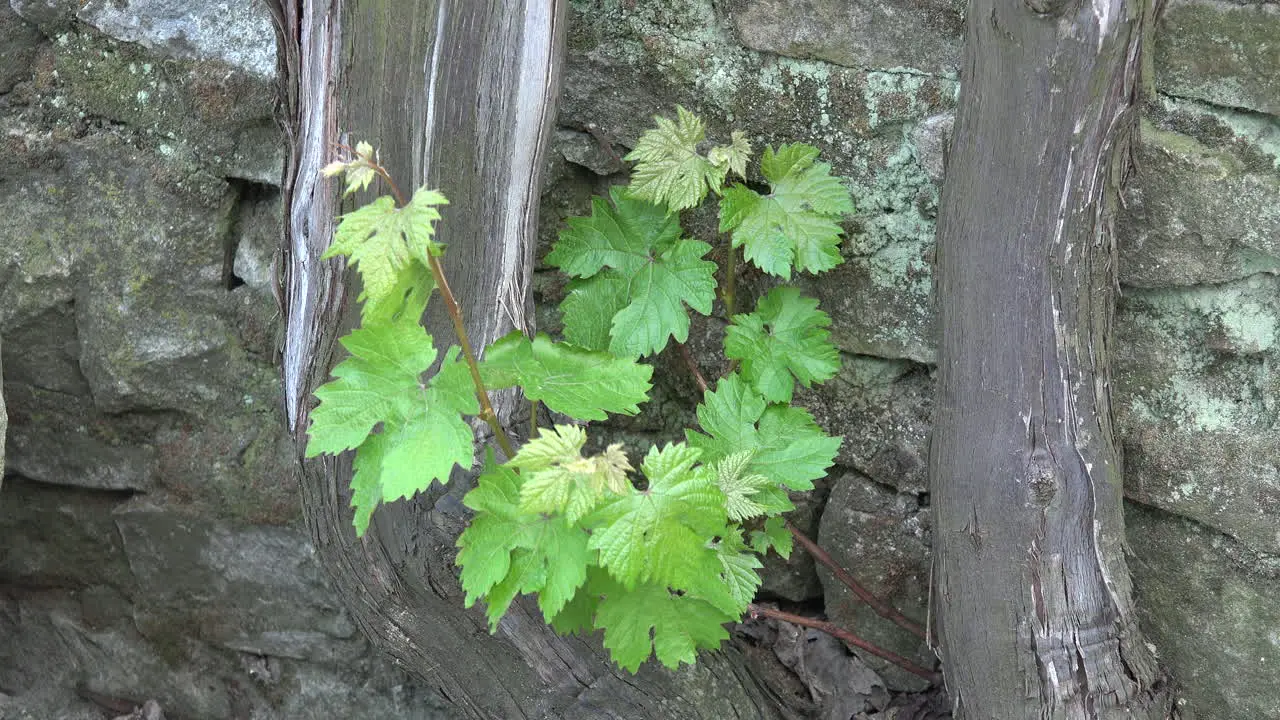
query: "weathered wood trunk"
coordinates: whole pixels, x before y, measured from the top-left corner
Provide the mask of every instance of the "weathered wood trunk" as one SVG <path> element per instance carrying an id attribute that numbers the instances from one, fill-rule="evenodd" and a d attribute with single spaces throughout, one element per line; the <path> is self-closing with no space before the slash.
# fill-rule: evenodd
<path id="1" fill-rule="evenodd" d="M 1124 555 L 1121 470 L 1111 426 L 1109 361 L 1115 280 L 1114 218 L 1137 121 L 1143 26 L 1152 11 L 1143 0 L 972 0 L 969 9 L 960 98 L 940 211 L 938 245 L 941 358 L 930 465 L 934 508 L 935 608 L 946 681 L 960 719 L 1163 718 L 1168 713 L 1159 670 L 1137 627 Z"/>
<path id="2" fill-rule="evenodd" d="M 476 347 L 528 322 L 530 277 L 543 154 L 553 121 L 565 21 L 563 0 L 272 0 L 281 32 L 285 128 L 292 147 L 284 182 L 287 210 L 282 286 L 286 334 L 283 368 L 289 421 L 302 447 L 313 388 L 328 378 L 336 339 L 354 319 L 342 267 L 318 259 L 333 231 L 337 189 L 318 175 L 337 141 L 369 139 L 406 190 L 426 183 L 450 197 L 438 235 L 448 246 L 445 265 Z M 545 625 L 535 606 L 517 603 L 492 638 L 479 608 L 464 610 L 455 567 L 455 540 L 467 521 L 460 499 L 473 478 L 457 472 L 449 485 L 378 509 L 366 537 L 355 539 L 349 505 L 350 457 L 299 464 L 304 510 L 319 553 L 345 603 L 370 638 L 452 702 L 458 716 L 480 718 L 772 718 L 778 716 L 734 649 L 704 656 L 697 668 L 674 673 L 648 668 L 634 677 L 612 667 L 596 641 L 557 637 Z M 439 345 L 453 342 L 451 325 L 439 310 L 426 320 Z M 506 419 L 515 408 L 514 396 L 495 397 L 496 410 Z"/>

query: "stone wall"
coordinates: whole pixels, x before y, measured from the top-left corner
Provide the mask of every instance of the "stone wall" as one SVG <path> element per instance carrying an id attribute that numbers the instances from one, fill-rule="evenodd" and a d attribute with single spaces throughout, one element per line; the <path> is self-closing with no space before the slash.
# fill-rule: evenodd
<path id="1" fill-rule="evenodd" d="M 101 718 L 104 703 L 156 699 L 171 718 L 443 717 L 432 693 L 375 653 L 337 601 L 300 521 L 291 441 L 284 429 L 275 356 L 279 321 L 271 289 L 272 258 L 279 235 L 279 181 L 284 150 L 275 121 L 275 38 L 265 9 L 248 0 L 215 3 L 34 1 L 0 3 L 0 299 L 5 401 L 11 417 L 0 523 L 0 718 Z"/>
<path id="2" fill-rule="evenodd" d="M 0 717 L 99 717 L 86 695 L 159 701 L 181 717 L 434 717 L 439 712 L 432 692 L 375 657 L 336 601 L 301 529 L 273 362 L 279 322 L 270 290 L 278 220 L 279 137 L 271 120 L 274 60 L 269 19 L 252 0 L 191 5 L 163 0 L 83 4 L 76 0 L 12 0 L 0 15 L 0 342 L 9 419 L 7 472 L 0 500 L 0 605 L 0 713 Z M 702 114 L 716 137 L 744 128 L 756 146 L 799 139 L 816 144 L 849 181 L 859 212 L 849 223 L 844 265 L 807 289 L 821 299 L 846 362 L 839 378 L 801 397 L 826 428 L 845 437 L 835 473 L 804 504 L 801 518 L 841 560 L 917 617 L 926 611 L 930 527 L 925 473 L 935 354 L 931 261 L 935 217 L 957 81 L 965 3 L 955 0 L 573 0 L 561 115 L 543 204 L 544 249 L 565 215 L 584 211 L 590 194 L 619 179 L 617 161 L 583 130 L 594 124 L 623 152 L 657 115 L 680 103 Z M 1146 629 L 1199 719 L 1267 718 L 1280 703 L 1274 668 L 1280 660 L 1280 433 L 1280 343 L 1280 8 L 1274 2 L 1170 0 L 1152 51 L 1157 92 L 1146 108 L 1137 174 L 1122 222 L 1115 413 L 1125 455 L 1131 561 Z M 802 560 L 771 565 L 765 590 L 776 598 L 823 603 L 829 615 L 906 654 L 930 655 L 855 605 L 838 584 Z M 661 376 L 659 411 L 614 427 L 623 439 L 669 439 L 691 416 L 681 399 L 690 389 L 674 370 Z M 539 272 L 540 325 L 556 330 L 560 280 Z M 693 343 L 708 359 L 718 326 L 704 321 Z M 761 293 L 768 279 L 746 274 L 744 292 Z M 713 231 L 713 218 L 694 215 L 690 231 Z M 910 677 L 885 670 L 889 685 L 910 688 Z"/>

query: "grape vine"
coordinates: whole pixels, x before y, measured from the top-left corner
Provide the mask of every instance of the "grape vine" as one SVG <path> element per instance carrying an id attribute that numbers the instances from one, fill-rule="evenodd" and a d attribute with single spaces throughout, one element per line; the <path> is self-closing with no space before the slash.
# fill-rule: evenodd
<path id="1" fill-rule="evenodd" d="M 696 115 L 678 107 L 676 120 L 659 118 L 625 159 L 635 162 L 630 183 L 593 200 L 590 216 L 570 219 L 546 260 L 571 278 L 562 306 L 563 340 L 512 332 L 475 356 L 438 259 L 445 250 L 433 233 L 446 197 L 423 187 L 406 200 L 366 142 L 323 169 L 328 176 L 346 175 L 346 195 L 382 179 L 391 192 L 342 217 L 326 257 L 345 256 L 361 275 L 361 325 L 340 341 L 349 354 L 315 394 L 306 455 L 355 451 L 352 497 L 356 532 L 363 535 L 378 504 L 412 496 L 474 462 L 472 416 L 489 423 L 505 461 L 487 449 L 476 486 L 463 499 L 475 515 L 456 543 L 467 607 L 482 600 L 493 631 L 518 594 L 534 595 L 546 622 L 561 633 L 600 631 L 615 663 L 633 673 L 650 656 L 673 669 L 729 637 L 724 627 L 752 611 L 764 553 L 790 554 L 794 537 L 782 516 L 793 508 L 788 492 L 811 489 L 833 463 L 841 439 L 828 436 L 805 409 L 790 404 L 796 383 L 806 387 L 832 378 L 841 359 L 828 334 L 829 317 L 794 287 L 775 287 L 748 313 L 733 313 L 732 265 L 726 268 L 724 349 L 732 368 L 710 386 L 698 373 L 703 395 L 685 440 L 648 448 L 636 470 L 621 444 L 590 454 L 585 425 L 561 424 L 542 429 L 516 451 L 492 411 L 488 391 L 516 387 L 530 400 L 582 423 L 638 413 L 650 392 L 653 367 L 644 362 L 674 342 L 685 353 L 692 312 L 710 316 L 717 291 L 711 244 L 685 236 L 678 213 L 715 198 L 731 264 L 738 254 L 764 272 L 787 280 L 793 272 L 821 273 L 839 264 L 840 219 L 854 210 L 848 191 L 812 146 L 799 143 L 764 149 L 758 165 L 770 191 L 763 195 L 743 183 L 752 149 L 743 133 L 734 131 L 729 144 L 705 148 L 705 127 Z M 460 344 L 441 348 L 420 323 L 429 299 L 438 293 L 454 322 Z"/>

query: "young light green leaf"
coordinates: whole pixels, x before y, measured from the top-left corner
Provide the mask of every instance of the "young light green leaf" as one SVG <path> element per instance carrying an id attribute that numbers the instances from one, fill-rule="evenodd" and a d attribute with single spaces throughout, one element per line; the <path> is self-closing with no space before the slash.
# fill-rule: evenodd
<path id="1" fill-rule="evenodd" d="M 555 425 L 552 429 L 541 431 L 539 435 L 526 442 L 506 464 L 522 471 L 538 471 L 581 460 L 581 452 L 587 441 L 586 431 L 581 427 L 573 425 Z"/>
<path id="2" fill-rule="evenodd" d="M 825 328 L 830 324 L 829 315 L 817 309 L 818 301 L 801 296 L 797 288 L 778 286 L 761 299 L 753 313 L 736 315 L 727 330 L 725 340 L 725 356 L 741 361 L 742 376 L 769 401 L 790 403 L 796 379 L 805 387 L 832 378 L 840 368 L 840 357 Z"/>
<path id="3" fill-rule="evenodd" d="M 735 373 L 721 379 L 714 391 L 706 393 L 697 411 L 700 426 L 706 434 L 686 429 L 686 438 L 691 446 L 702 449 L 706 462 L 716 462 L 737 452 L 753 451 L 749 469 L 793 490 L 807 490 L 813 487 L 812 481 L 823 476 L 833 461 L 842 440 L 826 435 L 806 410 L 781 404 L 770 405 Z"/>
<path id="4" fill-rule="evenodd" d="M 592 531 L 590 548 L 600 551 L 599 562 L 626 587 L 633 587 L 639 582 L 652 582 L 683 590 L 696 590 L 716 574 L 717 560 L 707 541 L 723 531 L 726 521 L 724 499 L 709 468 L 694 465 L 701 453 L 685 444 L 668 445 L 660 450 L 656 447 L 651 449 L 641 468 L 650 483 L 645 491 L 631 493 L 606 501 L 585 521 Z"/>
<path id="5" fill-rule="evenodd" d="M 585 293 L 576 302 L 625 297 L 625 304 L 611 319 L 609 351 L 621 357 L 634 357 L 663 350 L 671 336 L 681 343 L 688 338 L 689 320 L 685 304 L 702 314 L 709 314 L 714 296 L 716 264 L 702 259 L 711 247 L 703 242 L 682 238 L 677 218 L 646 202 L 628 198 L 616 188 L 611 193 L 612 205 L 601 198 L 595 198 L 591 217 L 573 218 L 546 260 L 572 276 L 590 278 L 611 267 L 610 280 L 584 284 L 574 290 Z M 574 332 L 592 336 L 582 324 Z M 600 287 L 594 296 L 588 288 Z"/>
<path id="6" fill-rule="evenodd" d="M 497 465 L 490 454 L 476 488 L 465 495 L 464 504 L 476 511 L 476 515 L 456 543 L 460 550 L 456 561 L 462 568 L 462 582 L 468 608 L 480 597 L 486 597 L 491 633 L 517 594 L 538 592 L 540 608 L 548 622 L 558 615 L 584 582 L 590 557 L 585 530 L 568 525 L 563 518 L 523 512 L 520 508 L 521 479 L 512 469 Z"/>
<path id="7" fill-rule="evenodd" d="M 342 195 L 348 195 L 358 190 L 364 190 L 377 176 L 375 165 L 377 161 L 373 147 L 368 142 L 360 141 L 356 147 L 356 157 L 346 161 L 335 161 L 328 164 L 321 171 L 327 178 L 346 173 L 348 183 Z"/>
<path id="8" fill-rule="evenodd" d="M 788 558 L 793 548 L 793 537 L 786 527 L 785 520 L 780 517 L 770 517 L 765 522 L 762 530 L 758 530 L 750 532 L 751 540 L 751 546 L 754 551 L 762 555 L 772 547 L 781 557 Z"/>
<path id="9" fill-rule="evenodd" d="M 766 147 L 761 164 L 762 172 L 770 184 L 771 192 L 764 196 L 740 184 L 726 189 L 721 200 L 720 231 L 732 231 L 733 247 L 743 247 L 746 259 L 768 273 L 789 279 L 792 268 L 815 273 L 825 271 L 843 262 L 838 250 L 842 229 L 838 223 L 842 215 L 853 212 L 852 199 L 837 177 L 830 176 L 830 165 L 815 162 L 819 151 L 808 144 L 782 145 L 776 152 Z"/>
<path id="10" fill-rule="evenodd" d="M 625 159 L 638 162 L 632 172 L 630 191 L 633 197 L 669 207 L 673 212 L 697 206 L 707 194 L 708 189 L 718 193 L 732 162 L 739 152 L 744 156 L 749 153 L 749 146 L 744 152 L 738 144 L 721 149 L 713 159 L 707 159 L 698 153 L 697 147 L 705 138 L 705 129 L 702 120 L 681 106 L 677 106 L 677 120 L 655 117 L 657 128 L 646 131 Z M 745 135 L 740 139 L 745 145 Z"/>
<path id="11" fill-rule="evenodd" d="M 647 401 L 653 367 L 605 352 L 587 350 L 564 343 L 554 343 L 544 334 L 538 334 L 532 341 L 517 330 L 491 344 L 485 352 L 481 373 L 487 388 L 500 389 L 519 385 L 528 399 L 542 401 L 550 409 L 582 420 L 604 420 L 609 412 L 630 415 L 638 413 L 638 404 Z"/>
<path id="12" fill-rule="evenodd" d="M 736 173 L 740 177 L 745 177 L 746 171 L 746 164 L 751 151 L 750 144 L 743 131 L 736 130 L 731 133 L 731 144 L 726 146 L 716 146 L 708 154 L 708 160 L 718 167 L 727 167 L 729 171 Z"/>
<path id="13" fill-rule="evenodd" d="M 772 515 L 791 511 L 793 506 L 785 492 L 780 489 L 778 482 L 758 473 L 751 472 L 749 468 L 755 453 L 749 450 L 725 456 L 716 466 L 717 482 L 726 499 L 726 511 L 729 519 L 735 522 L 766 514 Z"/>
<path id="14" fill-rule="evenodd" d="M 611 444 L 603 454 L 583 458 L 581 452 L 586 440 L 586 434 L 581 428 L 567 425 L 558 425 L 526 443 L 507 464 L 521 470 L 525 479 L 521 491 L 520 510 L 526 513 L 560 513 L 570 524 L 575 524 L 609 494 L 619 495 L 634 492 L 626 473 L 633 470 L 620 444 Z"/>
<path id="15" fill-rule="evenodd" d="M 438 192 L 420 188 L 405 207 L 396 209 L 394 200 L 387 196 L 380 197 L 355 211 L 342 217 L 330 246 L 321 257 L 325 259 L 341 255 L 348 256 L 359 271 L 363 285 L 360 300 L 376 303 L 387 297 L 396 288 L 398 271 L 415 259 L 427 264 L 429 255 L 439 255 L 442 247 L 433 240 L 434 233 L 433 222 L 441 218 L 436 206 L 447 204 L 447 199 Z"/>
<path id="16" fill-rule="evenodd" d="M 604 645 L 619 666 L 634 673 L 652 652 L 665 667 L 676 669 L 680 663 L 694 664 L 698 650 L 717 648 L 729 635 L 722 625 L 739 619 L 692 595 L 673 593 L 661 585 L 644 583 L 630 589 L 604 587 L 604 599 L 599 604 L 595 620 L 596 626 L 604 630 Z"/>
<path id="17" fill-rule="evenodd" d="M 761 584 L 761 577 L 757 571 L 764 566 L 757 554 L 749 551 L 747 546 L 743 541 L 739 529 L 733 528 L 728 530 L 715 546 L 722 565 L 722 577 L 731 595 L 737 604 L 737 614 L 744 612 L 748 604 L 754 600 L 755 595 Z"/>

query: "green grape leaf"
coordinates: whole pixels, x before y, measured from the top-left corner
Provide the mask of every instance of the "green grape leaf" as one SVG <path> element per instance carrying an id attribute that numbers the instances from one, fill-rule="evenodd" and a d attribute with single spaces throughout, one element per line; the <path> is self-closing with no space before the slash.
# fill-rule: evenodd
<path id="1" fill-rule="evenodd" d="M 443 364 L 426 388 L 410 396 L 414 408 L 406 418 L 387 421 L 384 431 L 389 440 L 382 463 L 383 500 L 390 500 L 411 496 L 418 491 L 427 488 L 434 478 L 446 483 L 454 464 L 470 469 L 474 458 L 474 431 L 461 415 L 479 414 L 480 408 L 468 368 L 459 358 L 459 350 L 455 345 L 446 352 Z"/>
<path id="2" fill-rule="evenodd" d="M 703 587 L 716 573 L 717 563 L 708 541 L 723 531 L 726 521 L 724 498 L 709 467 L 695 465 L 701 452 L 684 444 L 669 444 L 660 450 L 656 446 L 651 449 L 641 467 L 649 486 L 643 491 L 632 491 L 604 502 L 585 522 L 592 530 L 590 548 L 600 551 L 599 563 L 628 588 L 642 582 L 654 582 L 682 590 L 698 590 L 714 600 L 715 589 Z"/>
<path id="3" fill-rule="evenodd" d="M 341 255 L 348 256 L 359 271 L 363 287 L 359 300 L 379 303 L 396 289 L 398 271 L 415 259 L 427 265 L 430 255 L 439 255 L 442 247 L 434 241 L 434 222 L 441 217 L 435 206 L 447 204 L 447 199 L 438 192 L 420 188 L 405 207 L 397 208 L 392 197 L 383 196 L 342 217 L 330 246 L 321 257 L 325 259 Z"/>
<path id="4" fill-rule="evenodd" d="M 522 480 L 512 468 L 496 465 L 491 452 L 487 458 L 485 471 L 462 502 L 477 513 L 456 543 L 460 549 L 456 562 L 462 569 L 461 580 L 468 608 L 485 596 L 491 633 L 517 594 L 537 592 L 539 606 L 548 622 L 558 615 L 585 581 L 590 554 L 585 530 L 568 525 L 563 518 L 521 511 L 520 504 Z"/>
<path id="5" fill-rule="evenodd" d="M 419 320 L 424 312 L 430 296 L 434 289 L 434 279 L 429 269 L 414 261 L 398 271 L 394 285 L 387 295 L 377 300 L 367 299 L 361 304 L 361 324 L 366 327 L 392 322 L 403 315 Z"/>
<path id="6" fill-rule="evenodd" d="M 788 558 L 793 548 L 793 536 L 786 527 L 785 520 L 780 517 L 770 517 L 766 521 L 762 530 L 758 530 L 750 532 L 752 549 L 759 554 L 764 554 L 772 547 L 781 557 Z"/>
<path id="7" fill-rule="evenodd" d="M 779 404 L 769 404 L 734 372 L 719 381 L 715 390 L 707 393 L 697 409 L 698 422 L 705 434 L 686 429 L 686 438 L 691 446 L 702 449 L 704 462 L 717 462 L 736 452 L 754 451 L 748 470 L 763 475 L 794 490 L 807 490 L 813 487 L 812 481 L 823 476 L 833 462 L 842 440 L 826 435 L 805 409 Z"/>
<path id="8" fill-rule="evenodd" d="M 629 304 L 628 282 L 617 271 L 607 269 L 588 278 L 570 282 L 567 287 L 568 293 L 560 306 L 564 327 L 563 334 L 566 341 L 588 350 L 607 351 L 611 343 L 610 334 L 613 318 Z"/>
<path id="9" fill-rule="evenodd" d="M 422 383 L 420 377 L 433 363 L 437 354 L 430 337 L 418 323 L 418 312 L 405 312 L 386 323 L 358 329 L 339 341 L 352 355 L 333 369 L 335 379 L 315 390 L 320 403 L 312 412 L 306 453 L 308 457 L 357 449 L 353 487 L 354 522 L 360 535 L 367 528 L 370 515 L 378 503 L 410 496 L 437 480 L 446 482 L 454 464 L 467 468 L 472 466 L 473 432 L 460 415 L 480 412 L 466 367 L 458 361 L 456 347 L 447 352 L 440 370 L 429 383 Z M 371 434 L 381 424 L 381 432 Z"/>
<path id="10" fill-rule="evenodd" d="M 633 415 L 639 411 L 638 404 L 647 400 L 652 367 L 605 352 L 586 350 L 564 343 L 554 343 L 544 334 L 538 334 L 532 341 L 517 330 L 491 344 L 485 352 L 480 374 L 489 389 L 500 389 L 519 385 L 528 399 L 542 401 L 550 409 L 582 420 L 605 420 L 608 412 Z"/>
<path id="11" fill-rule="evenodd" d="M 735 315 L 725 334 L 725 356 L 741 361 L 742 376 L 769 401 L 790 403 L 796 380 L 806 387 L 833 377 L 840 367 L 840 357 L 825 328 L 830 324 L 830 317 L 819 309 L 817 300 L 801 296 L 797 288 L 778 286 L 761 299 L 754 313 Z"/>
<path id="12" fill-rule="evenodd" d="M 680 663 L 694 663 L 699 649 L 716 649 L 729 636 L 723 625 L 740 619 L 693 595 L 673 593 L 663 586 L 644 583 L 630 589 L 605 587 L 596 613 L 595 624 L 604 630 L 604 645 L 619 666 L 634 673 L 652 653 L 666 668 L 677 669 Z"/>
<path id="13" fill-rule="evenodd" d="M 635 357 L 661 351 L 672 336 L 681 343 L 688 339 L 689 320 L 686 305 L 703 314 L 710 314 L 715 288 L 715 264 L 702 259 L 711 247 L 704 242 L 682 238 L 678 218 L 649 203 L 627 197 L 616 187 L 611 192 L 612 205 L 601 198 L 594 198 L 592 216 L 573 218 L 546 260 L 570 276 L 591 278 L 611 267 L 606 280 L 580 285 L 575 292 L 596 288 L 595 295 L 580 296 L 565 312 L 576 311 L 576 317 L 566 317 L 566 327 L 571 336 L 598 338 L 598 323 L 582 318 L 587 311 L 580 303 L 594 300 L 612 299 L 601 304 L 606 307 L 622 306 L 611 318 L 609 351 L 620 357 Z M 599 347 L 596 343 L 588 341 L 588 347 Z"/>
<path id="14" fill-rule="evenodd" d="M 761 515 L 774 515 L 787 512 L 794 508 L 789 498 L 776 481 L 760 474 L 751 472 L 749 468 L 755 453 L 751 450 L 728 455 L 716 464 L 717 482 L 726 499 L 726 512 L 731 521 L 737 522 Z"/>
<path id="15" fill-rule="evenodd" d="M 740 184 L 725 189 L 721 200 L 720 231 L 732 231 L 733 247 L 744 247 L 745 258 L 769 274 L 789 278 L 793 269 L 815 273 L 828 270 L 842 262 L 838 248 L 842 231 L 839 222 L 842 215 L 854 212 L 851 197 L 838 178 L 831 176 L 829 164 L 815 162 L 819 150 L 806 144 L 781 145 L 776 153 L 766 147 L 761 163 L 762 172 L 770 185 L 770 194 L 762 195 Z"/>
<path id="16" fill-rule="evenodd" d="M 737 605 L 737 614 L 741 614 L 752 601 L 762 581 L 758 571 L 764 565 L 755 553 L 750 551 L 742 539 L 740 531 L 735 528 L 729 528 L 716 547 L 722 567 L 722 577 Z"/>
<path id="17" fill-rule="evenodd" d="M 386 446 L 386 435 L 378 433 L 370 435 L 360 446 L 353 461 L 353 473 L 351 481 L 352 495 L 351 505 L 355 509 L 353 521 L 358 536 L 363 536 L 367 530 L 373 512 L 382 501 L 381 468 Z"/>
<path id="18" fill-rule="evenodd" d="M 586 433 L 580 428 L 569 425 L 558 425 L 526 443 L 507 464 L 521 470 L 525 479 L 521 491 L 520 511 L 527 513 L 561 513 L 570 524 L 575 524 L 590 511 L 608 494 L 623 494 L 633 489 L 625 473 L 633 470 L 620 444 L 612 444 L 602 454 L 582 458 L 581 451 L 586 441 Z"/>
<path id="19" fill-rule="evenodd" d="M 337 454 L 361 445 L 377 423 L 407 414 L 406 399 L 420 392 L 420 377 L 435 361 L 437 353 L 431 338 L 418 323 L 418 318 L 405 314 L 399 321 L 359 328 L 339 341 L 352 354 L 332 370 L 335 379 L 319 387 L 314 393 L 321 403 L 312 411 L 306 455 L 311 458 L 321 453 Z"/>
<path id="20" fill-rule="evenodd" d="M 565 604 L 564 608 L 549 621 L 552 628 L 561 635 L 579 634 L 586 635 L 595 629 L 594 620 L 601 598 L 601 587 L 616 588 L 616 583 L 610 579 L 606 571 L 593 564 L 587 567 L 587 579 L 577 590 L 572 598 Z"/>
<path id="21" fill-rule="evenodd" d="M 743 167 L 750 147 L 744 150 L 739 146 L 721 147 L 713 160 L 698 154 L 697 147 L 705 138 L 705 128 L 701 118 L 677 105 L 677 120 L 655 117 L 657 128 L 646 131 L 625 159 L 638 162 L 632 172 L 630 190 L 632 196 L 677 211 L 697 206 L 710 190 L 718 192 L 733 161 L 741 154 Z M 734 139 L 745 145 L 745 137 L 739 133 Z"/>

